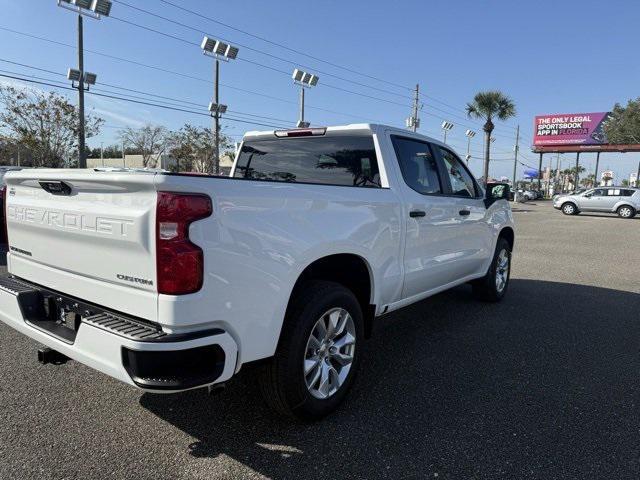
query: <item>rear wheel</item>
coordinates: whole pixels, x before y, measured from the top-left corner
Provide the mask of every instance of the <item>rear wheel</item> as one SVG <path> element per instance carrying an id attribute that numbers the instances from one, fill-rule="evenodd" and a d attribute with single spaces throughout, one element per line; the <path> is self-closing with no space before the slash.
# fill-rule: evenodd
<path id="1" fill-rule="evenodd" d="M 627 205 L 623 205 L 618 208 L 617 211 L 618 216 L 625 219 L 632 218 L 636 215 L 636 210 L 632 207 Z"/>
<path id="2" fill-rule="evenodd" d="M 569 202 L 562 205 L 562 212 L 566 215 L 574 215 L 578 213 L 578 210 L 575 204 Z"/>
<path id="3" fill-rule="evenodd" d="M 499 237 L 493 259 L 486 275 L 482 278 L 472 282 L 473 291 L 475 296 L 480 300 L 492 302 L 497 302 L 501 300 L 506 293 L 510 279 L 511 261 L 511 249 L 507 240 Z"/>
<path id="4" fill-rule="evenodd" d="M 314 281 L 305 286 L 291 304 L 284 323 L 278 348 L 274 357 L 261 373 L 260 383 L 265 401 L 279 413 L 304 419 L 321 418 L 336 409 L 343 400 L 352 384 L 359 366 L 360 342 L 364 336 L 362 311 L 358 302 L 352 292 L 339 284 L 325 281 Z"/>

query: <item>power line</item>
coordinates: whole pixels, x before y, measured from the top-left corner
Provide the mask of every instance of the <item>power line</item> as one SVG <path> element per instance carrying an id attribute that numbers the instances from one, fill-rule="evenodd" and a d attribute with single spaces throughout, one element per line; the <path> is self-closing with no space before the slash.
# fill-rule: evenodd
<path id="1" fill-rule="evenodd" d="M 210 113 L 195 111 L 184 108 L 180 108 L 163 104 L 131 99 L 115 95 L 112 95 L 91 91 L 86 92 L 95 96 L 124 101 L 132 103 L 155 107 L 180 112 L 209 117 Z M 9 78 L 30 83 L 66 90 L 75 90 L 75 88 L 56 84 L 51 81 L 36 80 L 31 78 L 20 77 L 14 74 L 0 73 L 0 77 Z M 225 120 L 229 121 L 261 126 L 272 128 L 288 128 L 283 126 L 263 123 L 261 122 L 251 121 L 237 117 L 233 117 L 226 115 Z"/>
<path id="2" fill-rule="evenodd" d="M 136 92 L 136 93 L 169 101 L 162 103 L 169 104 L 176 102 L 178 107 L 182 107 L 186 104 L 205 109 L 206 105 L 189 101 L 137 90 L 127 89 L 129 88 L 109 84 L 101 83 L 99 84 L 113 88 Z M 229 110 L 230 113 L 242 115 L 287 123 L 290 121 L 286 120 L 257 114 L 238 111 L 233 111 Z M 8 61 L 0 58 L 0 61 L 16 65 L 41 71 L 60 76 L 66 76 L 61 73 L 17 62 Z M 142 100 L 148 100 L 147 98 L 115 92 L 97 87 L 93 87 L 93 91 L 122 95 L 130 98 Z M 28 75 L 32 78 L 48 81 L 56 81 L 50 79 Z M 16 72 L 12 72 L 4 71 L 7 73 L 14 74 L 19 74 Z"/>
<path id="3" fill-rule="evenodd" d="M 86 52 L 105 57 L 114 60 L 123 62 L 177 76 L 209 84 L 214 83 L 210 80 L 183 73 L 125 58 L 93 50 L 85 49 Z M 68 48 L 75 49 L 75 46 L 47 38 L 23 32 L 0 26 L 0 30 L 6 31 L 15 34 Z M 220 84 L 226 88 L 286 103 L 296 105 L 296 102 L 263 93 L 242 88 L 227 84 L 222 83 Z M 309 108 L 334 114 L 362 120 L 371 120 L 352 114 L 310 105 L 305 105 Z M 376 123 L 385 123 L 384 121 L 378 120 L 372 120 Z M 368 97 L 371 98 L 378 99 L 374 97 Z"/>
<path id="4" fill-rule="evenodd" d="M 166 0 L 160 0 L 161 2 L 183 11 L 199 17 L 243 34 L 289 51 L 326 64 L 349 72 L 358 75 L 383 83 L 407 90 L 412 90 L 406 86 L 402 85 L 377 77 L 322 59 L 318 57 L 292 48 L 288 46 L 268 39 L 219 21 Z M 118 0 L 115 0 L 117 3 L 123 3 Z"/>
<path id="5" fill-rule="evenodd" d="M 223 41 L 233 44 L 237 46 L 269 57 L 288 64 L 315 71 L 319 74 L 357 85 L 361 87 L 372 89 L 380 92 L 405 98 L 407 98 L 406 95 L 397 93 L 336 75 L 329 72 L 297 63 L 289 59 L 267 52 L 257 49 L 253 47 L 224 38 L 218 37 Z M 205 30 L 192 26 L 127 3 L 119 0 L 118 3 L 140 12 L 196 32 L 206 35 L 209 34 Z M 141 28 L 187 43 L 191 43 L 185 39 L 153 29 L 153 28 L 137 24 L 133 22 L 111 15 L 110 18 L 118 20 L 140 28 Z M 290 71 L 285 73 L 290 76 Z"/>
<path id="6" fill-rule="evenodd" d="M 410 108 L 410 105 L 374 96 L 340 87 L 326 82 L 322 82 L 322 86 L 350 94 L 359 96 L 399 106 L 403 108 Z M 111 15 L 111 18 L 142 29 L 152 32 L 165 37 L 179 41 L 186 44 L 199 47 L 198 43 L 189 41 L 171 34 L 126 20 Z M 287 71 L 246 58 L 239 57 L 235 60 L 241 61 L 266 69 L 285 75 L 289 77 L 291 73 Z M 251 49 L 251 48 L 236 43 L 236 45 L 246 48 Z M 391 93 L 390 92 L 375 88 L 374 89 L 387 93 Z M 320 73 L 330 76 L 336 76 L 318 71 Z M 295 62 L 287 62 L 295 65 Z M 357 82 L 351 82 L 361 85 Z"/>

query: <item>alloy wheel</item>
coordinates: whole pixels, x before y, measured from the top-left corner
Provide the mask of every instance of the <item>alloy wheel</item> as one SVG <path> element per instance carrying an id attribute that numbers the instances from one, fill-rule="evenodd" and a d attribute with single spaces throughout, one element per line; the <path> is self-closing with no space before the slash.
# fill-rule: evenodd
<path id="1" fill-rule="evenodd" d="M 502 249 L 499 254 L 497 260 L 495 282 L 496 286 L 496 290 L 500 293 L 503 291 L 507 284 L 509 276 L 509 257 L 508 253 L 506 249 Z"/>
<path id="2" fill-rule="evenodd" d="M 354 321 L 348 311 L 342 308 L 333 308 L 322 315 L 318 320 L 311 331 L 307 344 L 303 363 L 305 383 L 308 390 L 313 396 L 319 399 L 327 399 L 336 393 L 344 383 L 353 364 L 356 344 L 356 333 Z"/>

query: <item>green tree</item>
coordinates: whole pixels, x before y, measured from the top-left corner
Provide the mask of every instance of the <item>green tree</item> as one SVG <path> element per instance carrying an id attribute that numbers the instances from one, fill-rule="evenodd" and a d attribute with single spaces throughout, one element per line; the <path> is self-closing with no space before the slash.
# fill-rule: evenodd
<path id="1" fill-rule="evenodd" d="M 23 158 L 28 159 L 20 163 L 37 167 L 54 167 L 69 166 L 72 162 L 73 150 L 77 148 L 78 124 L 78 112 L 75 106 L 69 102 L 67 98 L 54 92 L 45 92 L 40 90 L 4 85 L 0 85 L 0 129 L 5 133 L 5 137 L 17 145 Z M 85 136 L 89 138 L 99 133 L 101 125 L 105 122 L 100 118 L 88 113 L 85 117 Z M 74 156 L 77 160 L 77 151 Z"/>
<path id="2" fill-rule="evenodd" d="M 495 127 L 493 120 L 498 119 L 504 121 L 516 115 L 516 110 L 514 102 L 507 96 L 499 91 L 487 91 L 477 93 L 472 102 L 467 104 L 466 108 L 467 114 L 470 118 L 480 119 L 485 121 L 483 128 L 485 135 L 485 153 L 483 175 L 485 184 L 489 177 L 489 170 L 491 135 Z"/>
<path id="3" fill-rule="evenodd" d="M 208 165 L 214 154 L 214 140 L 212 129 L 185 124 L 180 130 L 171 134 L 169 154 L 177 163 L 176 170 L 206 173 Z M 232 146 L 229 138 L 220 133 L 219 142 L 221 151 Z"/>
<path id="4" fill-rule="evenodd" d="M 604 125 L 604 130 L 609 142 L 613 144 L 640 144 L 640 97 L 635 100 L 629 100 L 625 108 L 617 103 L 613 109 L 610 117 Z"/>

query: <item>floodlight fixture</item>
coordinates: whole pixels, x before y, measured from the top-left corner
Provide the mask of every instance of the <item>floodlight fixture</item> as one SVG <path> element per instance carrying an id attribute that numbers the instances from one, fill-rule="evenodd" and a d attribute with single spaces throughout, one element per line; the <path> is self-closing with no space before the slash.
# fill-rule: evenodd
<path id="1" fill-rule="evenodd" d="M 84 83 L 90 86 L 91 86 L 95 85 L 97 78 L 97 74 L 88 72 L 87 72 L 85 73 L 84 74 Z"/>
<path id="2" fill-rule="evenodd" d="M 79 69 L 68 68 L 67 78 L 71 81 L 74 88 L 79 88 L 81 83 L 83 88 L 88 90 L 89 87 L 95 85 L 97 80 L 97 74 L 88 72 L 82 73 Z"/>
<path id="3" fill-rule="evenodd" d="M 110 13 L 112 6 L 112 2 L 109 0 L 93 0 L 92 7 L 91 5 L 91 10 L 99 16 L 108 17 Z"/>
<path id="4" fill-rule="evenodd" d="M 114 3 L 110 0 L 58 0 L 58 6 L 66 9 L 83 16 L 92 18 L 99 20 L 103 17 L 108 17 L 111 13 L 111 8 Z"/>
<path id="5" fill-rule="evenodd" d="M 473 138 L 476 134 L 476 132 L 469 129 L 465 132 L 466 137 Z"/>
<path id="6" fill-rule="evenodd" d="M 75 82 L 79 82 L 81 77 L 81 74 L 80 70 L 70 68 L 68 71 L 67 77 L 69 81 Z"/>
<path id="7" fill-rule="evenodd" d="M 205 36 L 201 43 L 201 48 L 205 55 L 212 56 L 217 59 L 226 61 L 236 59 L 239 50 L 238 48 L 224 42 Z"/>
<path id="8" fill-rule="evenodd" d="M 319 78 L 317 75 L 306 72 L 296 68 L 293 72 L 292 77 L 295 83 L 304 87 L 312 87 L 317 85 Z"/>
<path id="9" fill-rule="evenodd" d="M 446 121 L 443 121 L 441 125 L 441 128 L 446 131 L 451 130 L 454 126 L 454 124 L 450 122 Z"/>
<path id="10" fill-rule="evenodd" d="M 225 114 L 227 111 L 227 105 L 221 104 L 217 104 L 214 102 L 210 102 L 209 106 L 208 108 L 211 113 Z"/>

